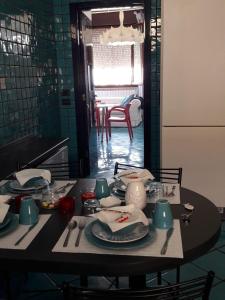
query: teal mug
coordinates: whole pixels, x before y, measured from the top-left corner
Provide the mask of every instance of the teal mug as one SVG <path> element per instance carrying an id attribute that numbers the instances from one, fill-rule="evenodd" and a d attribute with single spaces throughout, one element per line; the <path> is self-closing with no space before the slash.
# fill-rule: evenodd
<path id="1" fill-rule="evenodd" d="M 95 190 L 94 189 L 96 196 L 97 200 L 98 199 L 104 198 L 110 196 L 110 191 L 107 180 L 106 178 L 98 178 L 96 179 Z"/>
<path id="2" fill-rule="evenodd" d="M 39 210 L 34 200 L 31 196 L 26 196 L 21 199 L 19 214 L 19 223 L 23 225 L 32 225 L 38 222 L 39 214 Z"/>
<path id="3" fill-rule="evenodd" d="M 155 206 L 155 210 L 153 213 L 153 224 L 155 228 L 163 229 L 167 229 L 173 226 L 173 217 L 171 207 L 169 202 L 165 199 L 159 199 L 158 201 L 157 199 Z"/>

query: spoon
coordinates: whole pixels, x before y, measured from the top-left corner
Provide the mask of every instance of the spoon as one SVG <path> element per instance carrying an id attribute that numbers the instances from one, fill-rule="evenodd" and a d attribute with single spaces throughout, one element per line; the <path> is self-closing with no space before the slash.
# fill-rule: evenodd
<path id="1" fill-rule="evenodd" d="M 73 220 L 69 222 L 67 226 L 68 230 L 65 240 L 63 244 L 63 247 L 66 247 L 68 244 L 69 238 L 72 230 L 76 228 L 77 224 L 77 222 Z"/>

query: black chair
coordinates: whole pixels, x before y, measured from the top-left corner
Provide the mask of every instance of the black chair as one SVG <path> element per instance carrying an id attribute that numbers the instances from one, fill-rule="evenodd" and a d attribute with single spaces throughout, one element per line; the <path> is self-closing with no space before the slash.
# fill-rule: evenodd
<path id="1" fill-rule="evenodd" d="M 157 169 L 152 169 L 150 170 L 153 175 L 155 176 L 155 180 L 159 181 L 163 183 L 179 183 L 181 186 L 182 178 L 182 168 L 161 168 Z M 131 168 L 137 168 L 144 169 L 144 167 L 137 167 L 133 165 L 118 163 L 120 162 L 116 162 L 115 164 L 114 171 L 114 175 L 116 175 L 117 174 L 119 170 L 127 170 Z"/>
<path id="2" fill-rule="evenodd" d="M 51 175 L 52 179 L 57 180 L 63 180 L 70 179 L 69 169 L 69 165 L 70 164 L 62 162 L 64 163 L 54 163 L 42 164 L 37 167 L 39 169 L 48 169 L 51 173 Z"/>
<path id="3" fill-rule="evenodd" d="M 117 300 L 131 299 L 140 300 L 144 299 L 159 300 L 189 300 L 200 299 L 205 300 L 209 299 L 209 297 L 214 277 L 215 276 L 214 272 L 210 271 L 207 275 L 182 282 L 182 283 L 164 286 L 148 288 L 140 290 L 126 289 L 109 290 L 97 289 L 91 289 L 79 288 L 66 284 L 64 285 L 63 290 L 64 299 L 67 300 L 100 300 L 98 299 Z"/>
<path id="4" fill-rule="evenodd" d="M 159 181 L 163 183 L 169 183 L 173 184 L 174 183 L 179 183 L 181 186 L 182 180 L 182 168 L 160 168 L 158 169 L 152 169 L 150 170 L 151 172 L 154 176 L 156 181 Z M 133 168 L 137 168 L 144 169 L 144 167 L 138 167 L 133 165 L 116 162 L 115 164 L 114 171 L 114 175 L 116 175 L 119 171 L 128 170 Z M 176 269 L 176 276 L 177 284 L 180 280 L 180 269 L 179 265 Z M 158 284 L 162 284 L 162 276 L 161 272 L 158 272 L 157 276 L 158 280 Z"/>

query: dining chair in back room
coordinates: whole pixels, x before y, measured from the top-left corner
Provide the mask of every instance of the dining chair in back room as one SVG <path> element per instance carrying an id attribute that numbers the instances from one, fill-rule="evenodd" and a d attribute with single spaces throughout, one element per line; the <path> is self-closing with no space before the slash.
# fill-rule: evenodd
<path id="1" fill-rule="evenodd" d="M 133 137 L 133 131 L 131 123 L 130 114 L 129 110 L 130 110 L 131 103 L 128 103 L 124 106 L 114 106 L 110 109 L 107 112 L 105 118 L 106 133 L 106 137 L 107 141 L 111 138 L 111 123 L 119 122 L 120 123 L 124 123 L 124 121 L 127 125 L 128 131 L 128 133 L 131 141 Z"/>

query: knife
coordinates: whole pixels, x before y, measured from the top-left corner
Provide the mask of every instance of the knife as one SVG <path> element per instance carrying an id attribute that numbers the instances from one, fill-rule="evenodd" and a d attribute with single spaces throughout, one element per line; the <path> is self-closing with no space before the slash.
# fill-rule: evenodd
<path id="1" fill-rule="evenodd" d="M 166 235 L 166 239 L 163 245 L 160 253 L 161 255 L 165 255 L 168 247 L 169 238 L 170 239 L 173 233 L 174 229 L 173 227 L 172 227 L 168 229 Z"/>
<path id="2" fill-rule="evenodd" d="M 35 223 L 30 226 L 29 227 L 27 231 L 16 241 L 14 245 L 17 246 L 25 237 L 38 223 L 37 221 L 36 223 Z"/>

